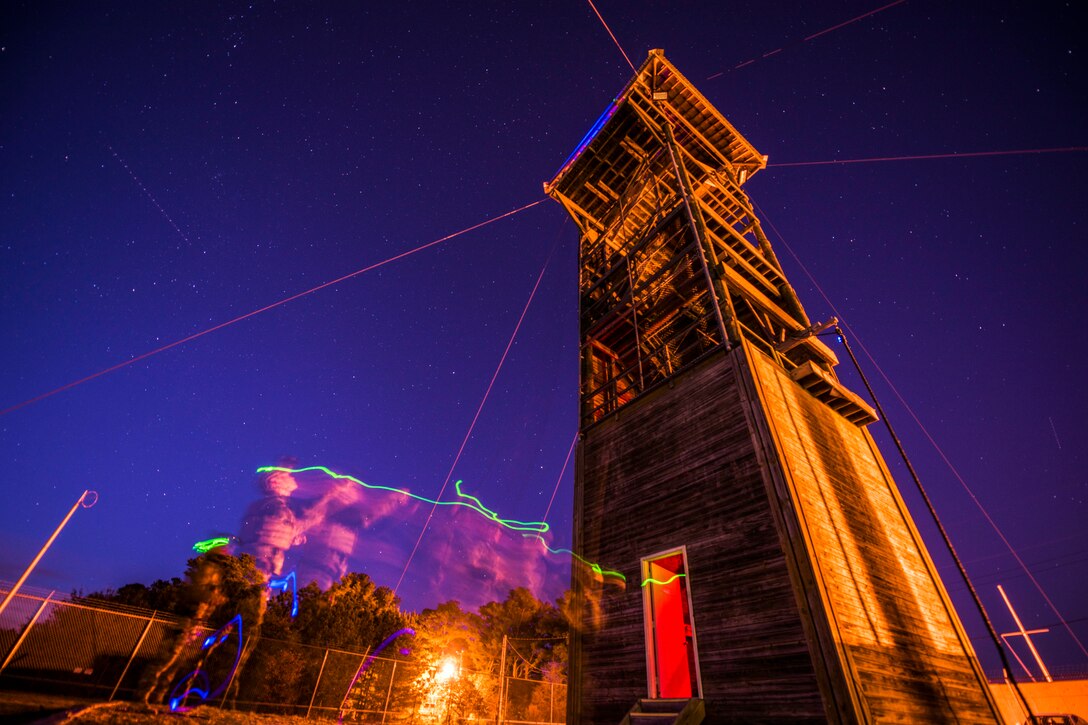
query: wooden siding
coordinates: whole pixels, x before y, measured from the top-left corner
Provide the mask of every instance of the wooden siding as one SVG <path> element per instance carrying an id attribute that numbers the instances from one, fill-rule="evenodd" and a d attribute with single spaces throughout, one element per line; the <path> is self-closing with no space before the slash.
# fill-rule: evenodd
<path id="1" fill-rule="evenodd" d="M 894 483 L 868 431 L 849 422 L 806 392 L 769 358 L 750 347 L 746 351 L 758 393 L 760 416 L 769 426 L 774 448 L 767 457 L 778 457 L 778 472 L 793 504 L 791 528 L 804 538 L 803 549 L 809 553 L 812 579 L 820 584 L 825 620 L 818 625 L 831 628 L 851 681 L 846 689 L 860 699 L 860 719 L 872 722 L 996 722 L 1000 720 L 973 652 Z"/>
<path id="2" fill-rule="evenodd" d="M 825 711 L 780 538 L 770 511 L 760 464 L 741 403 L 732 356 L 723 351 L 586 430 L 580 449 L 576 506 L 577 542 L 586 558 L 627 575 L 626 589 L 602 588 L 589 577 L 576 576 L 576 585 L 588 585 L 585 624 L 572 650 L 572 723 L 618 723 L 637 698 L 648 695 L 640 566 L 641 558 L 681 545 L 687 546 L 689 580 L 708 723 L 797 723 L 826 721 Z"/>
<path id="3" fill-rule="evenodd" d="M 576 545 L 587 559 L 627 576 L 626 588 L 606 586 L 584 569 L 574 579 L 587 602 L 584 623 L 572 647 L 570 723 L 618 723 L 635 700 L 648 694 L 640 560 L 659 552 L 685 545 L 707 723 L 900 722 L 999 722 L 999 717 L 967 640 L 891 478 L 869 434 L 815 399 L 765 356 L 748 346 L 718 353 L 584 431 L 576 478 Z"/>

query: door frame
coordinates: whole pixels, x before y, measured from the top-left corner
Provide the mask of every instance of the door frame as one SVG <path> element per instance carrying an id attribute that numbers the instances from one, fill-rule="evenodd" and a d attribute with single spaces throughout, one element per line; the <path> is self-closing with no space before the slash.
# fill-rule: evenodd
<path id="1" fill-rule="evenodd" d="M 686 545 L 680 545 L 640 558 L 640 583 L 645 582 L 649 573 L 648 569 L 651 562 L 679 553 L 682 559 L 686 583 L 684 589 L 687 600 L 687 608 L 691 629 L 692 648 L 695 670 L 693 697 L 702 698 L 701 670 L 694 612 L 691 595 L 691 574 L 687 554 Z M 647 691 L 650 698 L 656 698 L 656 647 L 653 628 L 653 616 L 650 593 L 644 585 L 642 594 L 644 621 L 644 637 L 647 679 Z"/>

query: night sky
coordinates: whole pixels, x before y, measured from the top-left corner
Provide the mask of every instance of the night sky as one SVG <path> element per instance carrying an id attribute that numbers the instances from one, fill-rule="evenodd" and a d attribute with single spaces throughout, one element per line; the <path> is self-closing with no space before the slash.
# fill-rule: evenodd
<path id="1" fill-rule="evenodd" d="M 180 575 L 196 540 L 238 533 L 242 514 L 260 495 L 255 470 L 285 456 L 428 497 L 438 495 L 541 272 L 540 283 L 444 493 L 450 500 L 455 479 L 503 518 L 538 520 L 548 511 L 550 546 L 570 546 L 573 466 L 563 467 L 578 423 L 577 232 L 552 200 L 265 311 L 23 407 L 11 408 L 74 381 L 544 198 L 542 189 L 632 72 L 588 3 L 174 3 L 7 3 L 0 24 L 0 353 L 1 579 L 14 580 L 85 488 L 99 491 L 99 504 L 76 515 L 28 582 L 39 589 L 89 591 Z M 597 6 L 636 66 L 658 47 L 770 162 L 747 186 L 786 270 L 813 320 L 839 313 L 999 632 L 1015 627 L 995 588 L 1002 583 L 1027 626 L 1052 629 L 1035 640 L 1050 669 L 1088 670 L 1088 659 L 971 498 L 976 497 L 1080 639 L 1088 645 L 1088 502 L 1085 361 L 1085 153 L 1081 151 L 776 167 L 797 162 L 1085 146 L 1085 39 L 1075 3 L 950 3 L 910 0 L 806 41 L 883 3 L 678 3 L 597 1 Z M 414 610 L 452 597 L 474 606 L 521 584 L 554 599 L 568 582 L 569 560 L 468 510 L 438 509 L 397 593 Z M 358 531 L 350 567 L 394 587 L 431 507 L 395 494 L 365 490 L 338 513 Z M 997 659 L 895 451 L 872 425 L 987 669 Z M 332 484 L 320 474 L 303 479 L 297 505 L 318 500 Z M 842 349 L 832 339 L 846 383 L 863 393 Z"/>

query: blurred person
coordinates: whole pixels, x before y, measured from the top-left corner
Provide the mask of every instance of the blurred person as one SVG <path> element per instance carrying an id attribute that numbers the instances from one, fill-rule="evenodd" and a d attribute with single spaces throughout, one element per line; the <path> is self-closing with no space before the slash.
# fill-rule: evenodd
<path id="1" fill-rule="evenodd" d="M 250 505 L 244 513 L 239 536 L 239 551 L 253 557 L 259 570 L 268 578 L 281 576 L 286 552 L 306 539 L 300 520 L 290 505 L 289 498 L 298 489 L 298 484 L 292 474 L 282 471 L 271 471 L 260 474 L 257 482 L 264 496 Z M 293 468 L 298 464 L 294 458 L 282 458 L 277 465 L 286 468 Z"/>

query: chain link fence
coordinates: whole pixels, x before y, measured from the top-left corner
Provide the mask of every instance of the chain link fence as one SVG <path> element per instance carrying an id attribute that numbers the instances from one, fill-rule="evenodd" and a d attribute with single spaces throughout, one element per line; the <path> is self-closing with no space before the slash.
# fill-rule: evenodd
<path id="1" fill-rule="evenodd" d="M 176 695 L 180 707 L 204 706 L 233 708 L 261 713 L 299 716 L 362 723 L 454 723 L 469 719 L 524 725 L 543 725 L 565 721 L 566 683 L 464 671 L 444 680 L 429 663 L 382 657 L 368 658 L 367 654 L 263 638 L 228 642 L 218 640 L 230 655 L 210 656 L 204 646 L 214 631 L 171 615 L 22 588 L 0 617 L 0 688 L 111 701 L 117 699 L 163 702 Z M 234 668 L 235 651 L 236 647 L 241 666 Z M 7 594 L 8 586 L 0 583 L 0 595 Z M 186 680 L 199 667 L 203 674 Z M 369 658 L 365 671 L 355 678 Z"/>

